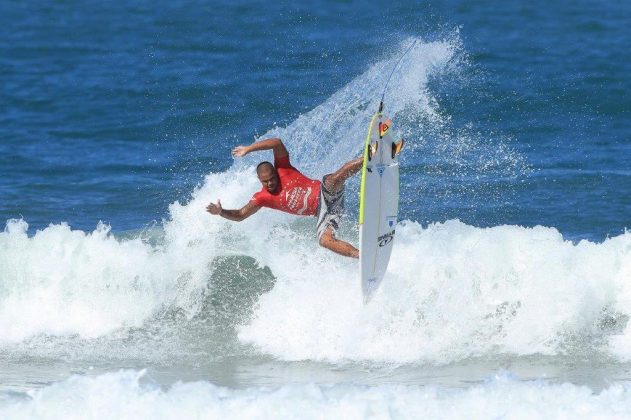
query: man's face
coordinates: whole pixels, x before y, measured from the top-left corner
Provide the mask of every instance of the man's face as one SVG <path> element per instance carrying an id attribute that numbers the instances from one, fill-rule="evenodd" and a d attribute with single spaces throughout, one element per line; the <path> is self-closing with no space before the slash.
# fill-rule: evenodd
<path id="1" fill-rule="evenodd" d="M 259 171 L 258 176 L 259 180 L 269 193 L 274 193 L 279 185 L 279 181 L 277 173 L 273 168 L 265 167 Z"/>

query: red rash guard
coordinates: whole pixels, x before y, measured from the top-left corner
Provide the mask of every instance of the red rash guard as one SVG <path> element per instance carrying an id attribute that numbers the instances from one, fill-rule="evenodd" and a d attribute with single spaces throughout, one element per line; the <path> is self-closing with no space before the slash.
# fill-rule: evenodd
<path id="1" fill-rule="evenodd" d="M 254 194 L 251 200 L 258 206 L 271 208 L 297 215 L 314 216 L 318 207 L 321 184 L 321 182 L 307 178 L 290 164 L 288 155 L 275 160 L 274 165 L 278 174 L 279 180 L 279 185 L 275 193 L 271 193 L 264 187 L 258 192 Z"/>

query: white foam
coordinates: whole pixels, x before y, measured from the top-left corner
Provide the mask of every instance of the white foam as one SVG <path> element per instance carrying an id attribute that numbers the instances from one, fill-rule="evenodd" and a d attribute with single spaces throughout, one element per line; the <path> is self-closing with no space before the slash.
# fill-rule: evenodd
<path id="1" fill-rule="evenodd" d="M 406 222 L 399 226 L 389 269 L 381 288 L 371 303 L 365 306 L 361 304 L 356 262 L 317 254 L 312 260 L 302 261 L 302 272 L 298 273 L 279 262 L 267 261 L 278 279 L 275 288 L 261 299 L 254 320 L 240 329 L 239 338 L 283 360 L 325 360 L 329 361 L 362 360 L 405 362 L 426 361 L 444 363 L 469 357 L 509 353 L 521 355 L 564 353 L 576 338 L 600 334 L 599 321 L 605 309 L 614 308 L 626 315 L 631 311 L 626 303 L 629 295 L 628 273 L 631 262 L 631 232 L 598 244 L 582 240 L 578 245 L 566 240 L 554 228 L 506 226 L 482 229 L 466 225 L 457 220 L 422 228 L 418 223 Z"/>
<path id="2" fill-rule="evenodd" d="M 89 233 L 71 229 L 67 224 L 51 225 L 29 237 L 27 223 L 22 220 L 9 220 L 0 237 L 0 343 L 18 342 L 40 334 L 55 335 L 76 335 L 89 338 L 98 337 L 121 328 L 138 327 L 164 308 L 178 308 L 192 316 L 199 311 L 201 293 L 208 285 L 212 261 L 216 256 L 239 252 L 249 246 L 250 240 L 257 243 L 257 235 L 249 236 L 245 234 L 256 220 L 233 226 L 204 212 L 212 191 L 223 191 L 226 205 L 231 205 L 232 198 L 242 200 L 248 187 L 254 190 L 256 179 L 250 173 L 234 172 L 229 176 L 211 174 L 186 207 L 175 202 L 171 207 L 172 220 L 165 225 L 165 241 L 156 247 L 139 239 L 115 239 L 108 226 L 100 223 L 94 231 Z"/>
<path id="3" fill-rule="evenodd" d="M 42 333 L 57 335 L 80 334 L 89 337 L 97 336 L 122 325 L 139 325 L 155 309 L 156 299 L 161 299 L 171 292 L 169 283 L 158 281 L 164 277 L 160 272 L 163 268 L 155 251 L 138 240 L 119 242 L 110 235 L 108 226 L 100 224 L 93 233 L 73 231 L 65 224 L 53 225 L 31 237 L 26 236 L 27 224 L 21 220 L 8 221 L 6 231 L 0 234 L 1 297 L 0 302 L 0 341 L 19 341 L 31 336 Z"/>
<path id="4" fill-rule="evenodd" d="M 97 419 L 136 419 L 140 418 L 169 419 L 189 418 L 212 419 L 273 418 L 277 419 L 312 418 L 379 419 L 383 418 L 480 419 L 496 418 L 519 419 L 543 418 L 552 419 L 601 419 L 628 418 L 631 411 L 631 388 L 624 384 L 615 384 L 597 394 L 586 387 L 569 384 L 551 384 L 543 382 L 521 382 L 504 374 L 491 379 L 487 382 L 464 389 L 454 389 L 412 385 L 390 385 L 368 386 L 348 384 L 327 385 L 303 384 L 271 388 L 254 387 L 240 390 L 219 387 L 207 382 L 177 383 L 167 389 L 140 382 L 143 372 L 123 371 L 94 377 L 76 376 L 41 389 L 29 391 L 27 396 L 3 396 L 0 400 L 0 417 L 15 419 L 44 419 L 49 418 L 82 419 L 87 417 Z"/>

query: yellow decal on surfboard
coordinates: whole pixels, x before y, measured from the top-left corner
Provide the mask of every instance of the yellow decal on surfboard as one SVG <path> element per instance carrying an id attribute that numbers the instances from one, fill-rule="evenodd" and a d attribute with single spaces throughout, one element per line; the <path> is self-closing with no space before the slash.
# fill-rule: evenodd
<path id="1" fill-rule="evenodd" d="M 372 118 L 370 123 L 369 128 L 366 139 L 364 145 L 363 161 L 362 168 L 360 188 L 359 217 L 358 223 L 362 225 L 364 220 L 365 200 L 365 189 L 367 166 L 368 162 L 369 150 L 371 148 L 370 141 L 373 126 L 376 119 L 380 114 L 379 113 L 375 113 Z"/>

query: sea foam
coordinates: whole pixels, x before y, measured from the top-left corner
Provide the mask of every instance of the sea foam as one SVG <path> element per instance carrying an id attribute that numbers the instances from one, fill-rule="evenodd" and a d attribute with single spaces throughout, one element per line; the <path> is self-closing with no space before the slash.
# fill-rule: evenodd
<path id="1" fill-rule="evenodd" d="M 347 384 L 326 385 L 308 384 L 287 385 L 279 388 L 254 387 L 236 390 L 217 386 L 205 381 L 185 383 L 179 382 L 166 389 L 142 381 L 143 371 L 122 371 L 94 377 L 74 376 L 66 380 L 22 394 L 16 393 L 0 396 L 0 417 L 15 419 L 47 418 L 82 419 L 87 417 L 95 419 L 135 419 L 139 418 L 172 419 L 188 418 L 211 419 L 271 418 L 282 419 L 308 418 L 382 419 L 386 418 L 479 419 L 495 418 L 518 419 L 534 418 L 563 419 L 571 418 L 598 419 L 628 418 L 631 411 L 631 390 L 628 385 L 615 384 L 597 394 L 587 387 L 568 384 L 552 384 L 541 381 L 521 382 L 509 375 L 498 375 L 483 383 L 464 389 L 457 389 L 412 385 L 391 385 L 367 386 Z"/>
<path id="2" fill-rule="evenodd" d="M 278 279 L 273 290 L 261 298 L 252 323 L 241 327 L 239 337 L 266 352 L 286 360 L 366 360 L 405 363 L 419 361 L 445 363 L 456 360 L 504 353 L 521 355 L 562 353 L 606 348 L 605 337 L 622 331 L 603 331 L 602 322 L 630 315 L 631 311 L 626 303 L 631 292 L 631 233 L 599 243 L 566 241 L 556 229 L 543 227 L 500 226 L 491 228 L 476 228 L 457 221 L 423 226 L 413 222 L 405 222 L 398 226 L 392 259 L 382 286 L 370 304 L 362 305 L 355 263 L 348 260 L 324 263 L 326 256 L 317 254 L 311 259 L 303 261 L 300 273 L 274 260 L 266 261 Z"/>

